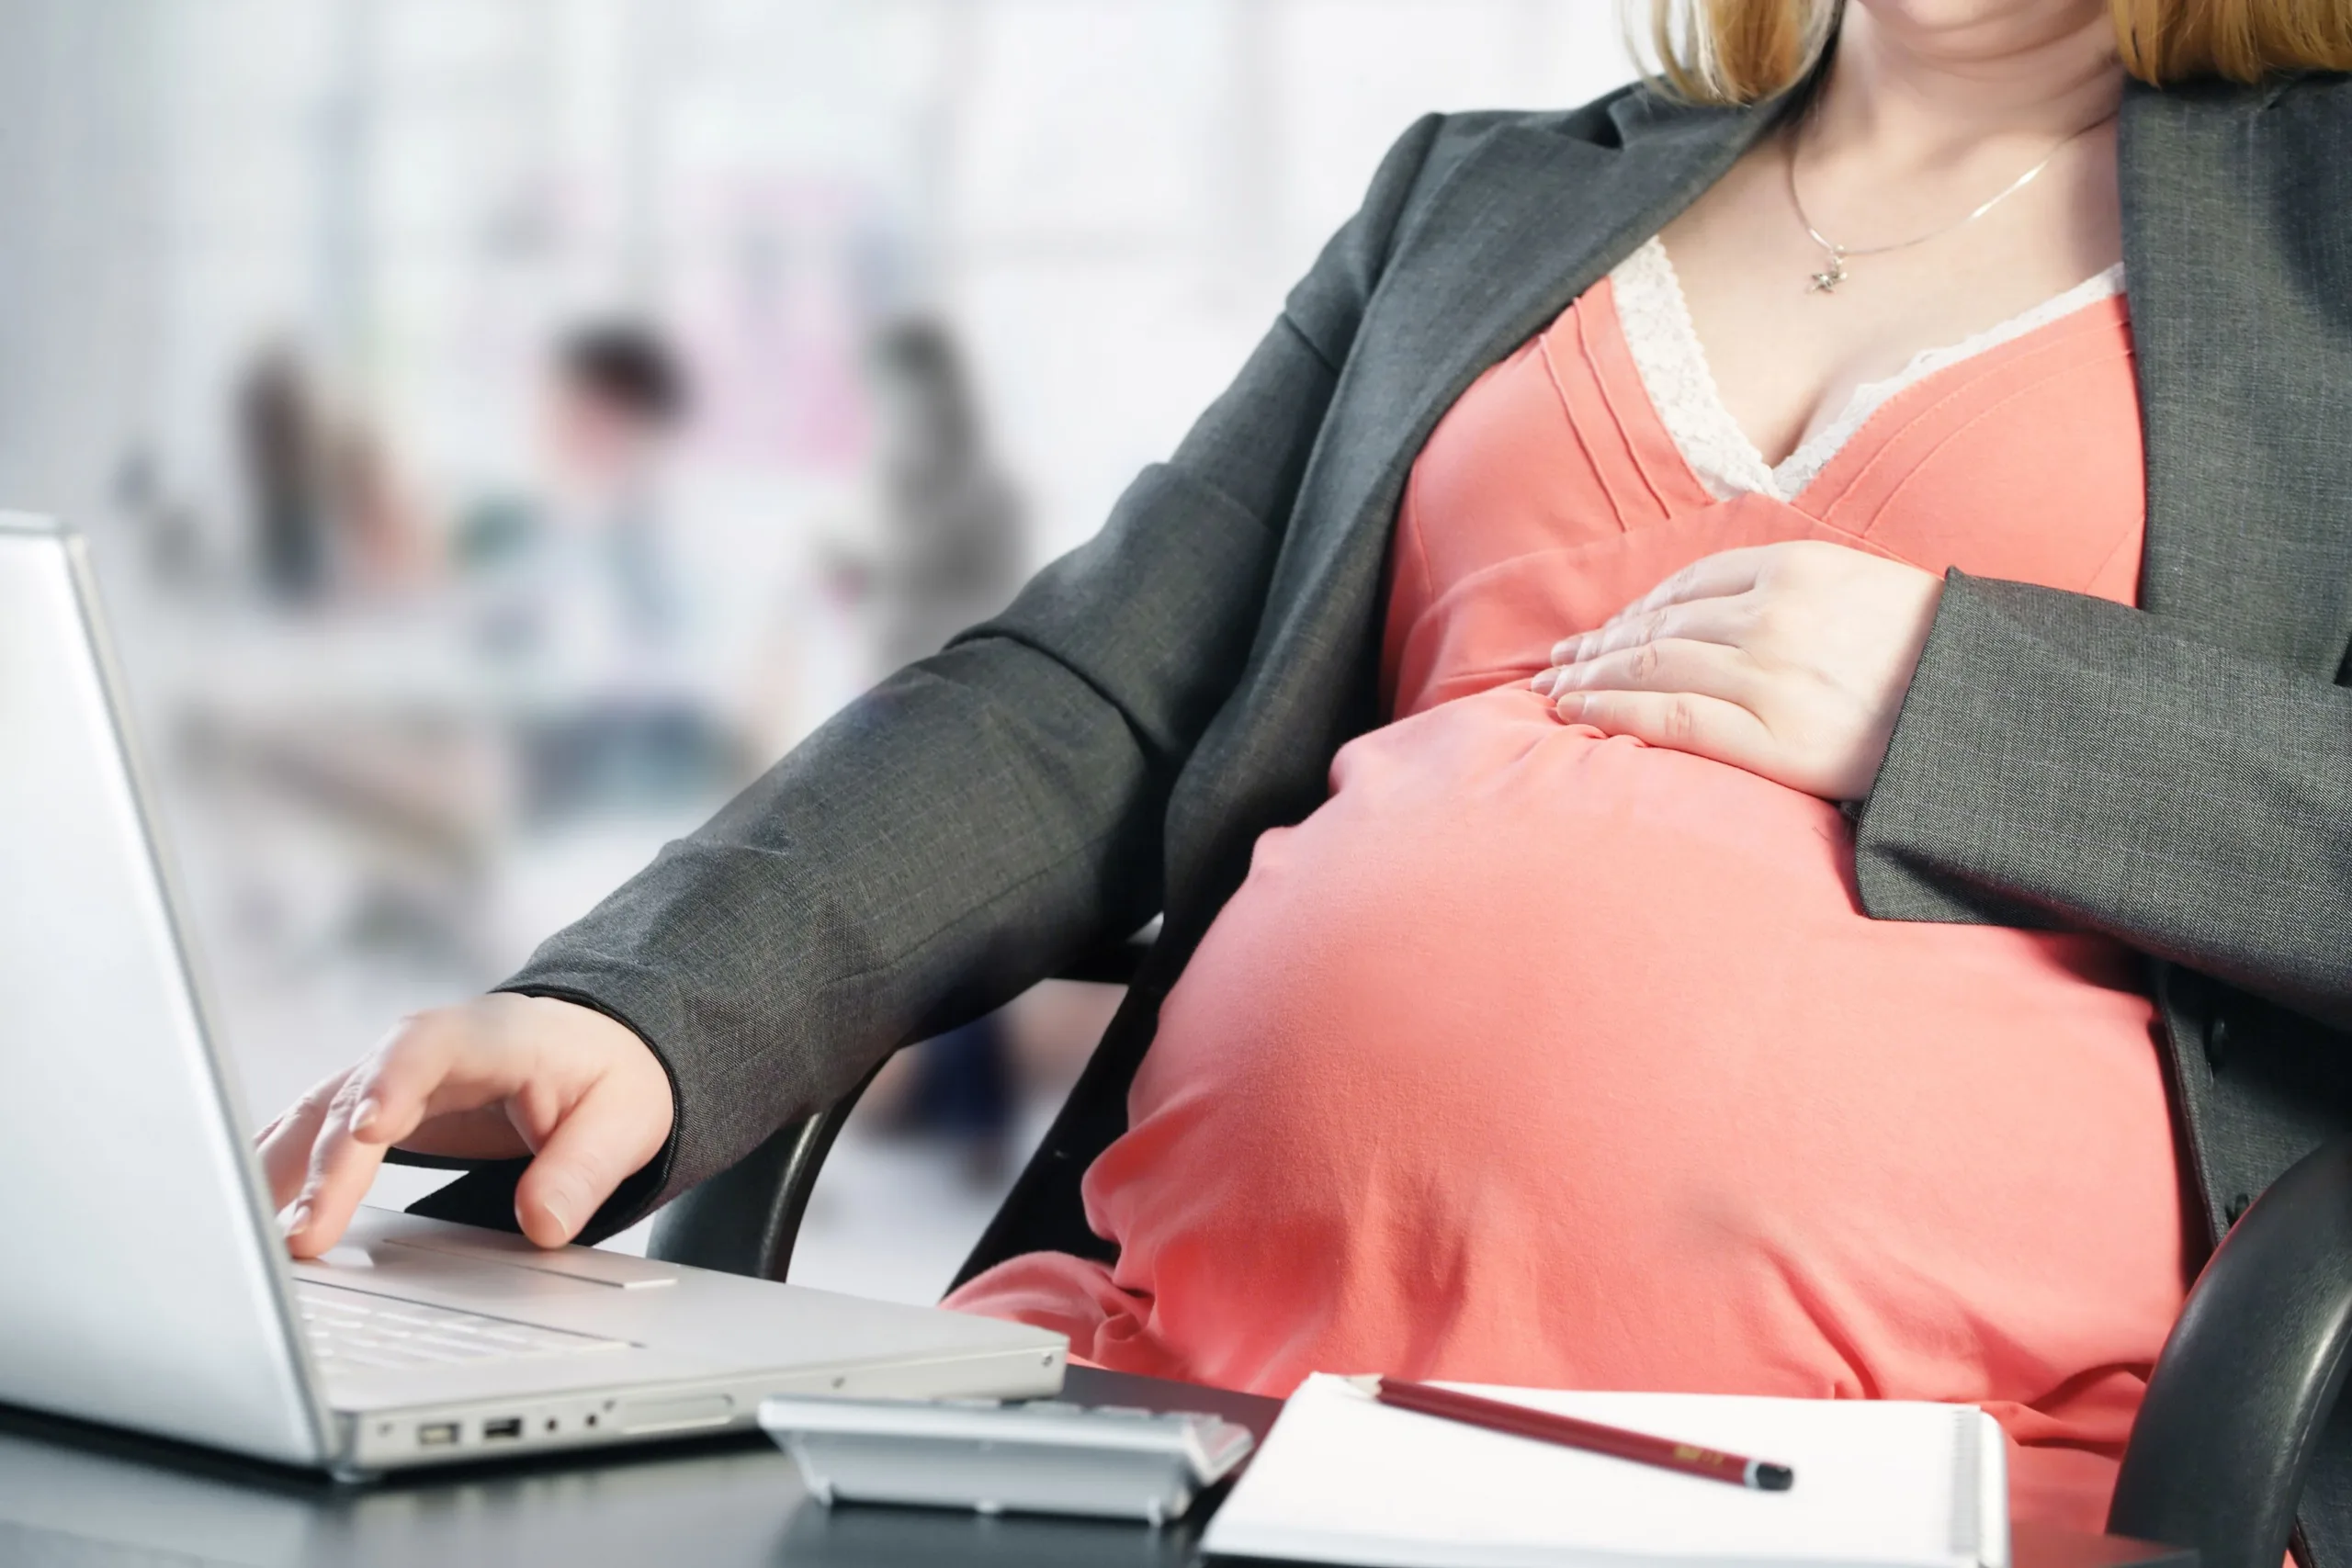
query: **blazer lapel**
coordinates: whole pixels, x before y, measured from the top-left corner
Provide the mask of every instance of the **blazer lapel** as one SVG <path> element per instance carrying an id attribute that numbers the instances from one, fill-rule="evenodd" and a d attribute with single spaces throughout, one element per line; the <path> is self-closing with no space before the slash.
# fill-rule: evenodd
<path id="1" fill-rule="evenodd" d="M 1595 281 L 1710 186 L 1772 118 L 1777 106 L 1726 111 L 1671 106 L 1636 90 L 1611 106 L 1615 146 L 1573 134 L 1569 118 L 1505 121 L 1470 149 L 1402 233 L 1359 328 L 1270 586 L 1268 610 L 1235 700 L 1211 723 L 1169 805 L 1167 850 L 1170 948 L 1183 950 L 1246 871 L 1250 848 L 1265 829 L 1299 820 L 1324 799 L 1328 760 L 1340 745 L 1375 723 L 1376 639 L 1387 545 L 1407 476 L 1435 425 L 1478 376 L 1532 336 Z"/>
<path id="2" fill-rule="evenodd" d="M 2147 450 L 2147 514 L 2141 606 L 2189 624 L 2228 646 L 2334 680 L 2352 636 L 2352 91 L 2339 81 L 2264 89 L 2210 86 L 2155 91 L 2133 85 L 2119 125 L 2126 268 Z"/>
<path id="3" fill-rule="evenodd" d="M 1565 133 L 1559 121 L 1506 121 L 1470 152 L 1399 242 L 1365 317 L 1336 401 L 1332 429 L 1350 436 L 1318 457 L 1308 489 L 1341 526 L 1313 531 L 1278 569 L 1274 597 L 1320 615 L 1325 594 L 1337 588 L 1360 597 L 1362 578 L 1376 573 L 1406 476 L 1436 424 L 1479 375 L 1531 338 L 1594 282 L 1714 182 L 1772 118 L 1772 109 L 1721 110 L 1673 106 L 1636 91 L 1611 106 L 1621 144 L 1609 147 Z"/>

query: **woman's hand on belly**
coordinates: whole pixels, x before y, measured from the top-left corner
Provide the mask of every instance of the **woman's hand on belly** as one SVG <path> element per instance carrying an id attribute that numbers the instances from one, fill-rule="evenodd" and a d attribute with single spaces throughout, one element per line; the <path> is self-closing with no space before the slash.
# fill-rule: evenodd
<path id="1" fill-rule="evenodd" d="M 1939 601 L 1942 580 L 1917 567 L 1832 543 L 1796 541 L 1723 551 L 1681 570 L 1592 631 L 1564 639 L 1552 651 L 1553 665 L 1530 683 L 1552 699 L 1559 718 L 1716 760 L 1828 800 L 1861 799 L 1875 778 Z"/>

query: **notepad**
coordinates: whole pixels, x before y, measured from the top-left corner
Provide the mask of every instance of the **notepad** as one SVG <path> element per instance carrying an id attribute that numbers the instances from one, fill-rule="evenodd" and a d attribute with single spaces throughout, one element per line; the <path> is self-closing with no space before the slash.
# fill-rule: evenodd
<path id="1" fill-rule="evenodd" d="M 1934 1404 L 1526 1390 L 1457 1384 L 1468 1392 L 1793 1466 L 1797 1483 L 1785 1494 L 1757 1491 L 1465 1426 L 1379 1404 L 1337 1377 L 1317 1374 L 1300 1387 L 1203 1540 L 1208 1554 L 1364 1564 L 1371 1568 L 1686 1568 L 1832 1564 L 1846 1568 L 2006 1568 L 2009 1562 L 2005 1443 L 1998 1425 L 1974 1407 Z"/>

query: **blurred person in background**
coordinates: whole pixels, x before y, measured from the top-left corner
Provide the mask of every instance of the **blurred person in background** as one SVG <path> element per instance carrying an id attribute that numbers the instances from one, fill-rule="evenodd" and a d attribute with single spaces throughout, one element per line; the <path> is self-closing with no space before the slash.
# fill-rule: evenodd
<path id="1" fill-rule="evenodd" d="M 958 1024 L 1164 910 L 1164 928 L 1087 1074 L 947 1303 L 1057 1327 L 1099 1365 L 1281 1394 L 1317 1367 L 1545 1385 L 1981 1404 L 2009 1433 L 2016 1517 L 2098 1529 L 2145 1384 L 2202 1255 L 2291 1162 L 2352 1130 L 2339 1065 L 2352 1053 L 2352 696 L 2345 683 L 2352 217 L 2330 172 L 2352 167 L 2352 0 L 1657 0 L 1662 75 L 1569 112 L 1430 114 L 1406 132 L 1230 389 L 1084 546 L 1046 569 L 1005 612 L 886 681 L 536 956 L 495 995 L 417 1018 L 288 1109 L 260 1143 L 294 1253 L 334 1246 L 390 1148 L 514 1164 L 463 1177 L 435 1205 L 553 1244 L 610 1235 L 845 1093 L 894 1047 Z M 2316 1562 L 2352 1544 L 2346 1464 L 2322 1455 L 2301 1529 Z"/>
<path id="2" fill-rule="evenodd" d="M 988 448 L 981 414 L 965 360 L 947 325 L 933 317 L 915 317 L 893 322 L 877 333 L 868 358 L 878 426 L 872 541 L 865 547 L 837 547 L 830 566 L 833 590 L 865 615 L 874 679 L 939 651 L 958 632 L 1001 609 L 1020 585 L 1027 563 L 1019 495 Z M 961 1145 L 967 1175 L 978 1186 L 999 1179 L 1017 1106 L 1018 1077 L 1010 1019 L 1000 1010 L 905 1053 L 873 1086 L 876 1119 L 889 1130 L 943 1134 Z"/>
<path id="3" fill-rule="evenodd" d="M 472 508 L 458 521 L 450 557 L 460 576 L 490 588 L 481 631 L 490 644 L 506 652 L 554 659 L 573 671 L 610 670 L 664 645 L 677 629 L 678 614 L 664 529 L 662 483 L 668 454 L 689 412 L 688 383 L 677 355 L 658 333 L 637 322 L 583 324 L 560 339 L 549 356 L 539 423 L 546 481 L 536 493 L 492 498 Z"/>
<path id="4" fill-rule="evenodd" d="M 584 323 L 559 339 L 549 357 L 541 421 L 546 481 L 537 493 L 495 497 L 470 509 L 457 525 L 450 558 L 483 652 L 568 694 L 555 710 L 526 719 L 521 737 L 527 812 L 542 822 L 592 810 L 637 809 L 706 791 L 739 767 L 738 747 L 684 665 L 684 617 L 664 490 L 669 460 L 692 408 L 689 382 L 680 357 L 658 331 L 631 321 Z"/>
<path id="5" fill-rule="evenodd" d="M 397 474 L 381 435 L 365 417 L 336 408 L 300 354 L 288 344 L 272 344 L 254 356 L 234 399 L 237 443 L 252 513 L 253 545 L 262 583 L 270 596 L 291 605 L 338 595 L 371 595 L 413 588 L 426 580 L 435 553 L 426 522 Z"/>
<path id="6" fill-rule="evenodd" d="M 899 321 L 878 333 L 868 360 L 879 426 L 876 470 L 876 538 L 867 548 L 838 551 L 832 567 L 837 592 L 863 607 L 870 623 L 871 657 L 876 678 L 938 651 L 957 633 L 1003 608 L 1025 576 L 1026 554 L 1021 500 L 985 441 L 983 420 L 962 354 L 945 323 L 927 317 Z"/>
<path id="7" fill-rule="evenodd" d="M 328 491 L 328 421 L 312 378 L 292 349 L 275 345 L 258 355 L 245 373 L 235 398 L 238 446 L 252 511 L 253 544 L 263 585 L 275 597 L 288 604 L 307 601 L 323 590 L 328 574 L 333 521 Z"/>

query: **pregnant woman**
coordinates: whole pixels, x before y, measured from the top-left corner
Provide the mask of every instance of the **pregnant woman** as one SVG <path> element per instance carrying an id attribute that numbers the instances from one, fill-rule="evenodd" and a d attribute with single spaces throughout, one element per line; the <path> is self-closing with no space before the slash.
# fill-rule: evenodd
<path id="1" fill-rule="evenodd" d="M 1663 78 L 1568 114 L 1432 117 L 1408 133 L 1232 389 L 1088 546 L 1046 570 L 1006 614 L 881 685 L 483 999 L 414 1020 L 282 1116 L 262 1141 L 297 1253 L 331 1247 L 387 1150 L 514 1163 L 451 1188 L 442 1212 L 503 1215 L 543 1244 L 611 1233 L 846 1091 L 889 1049 L 957 1023 L 1161 910 L 1165 927 L 1111 1032 L 950 1304 L 1055 1326 L 1099 1364 L 1281 1393 L 1317 1368 L 1562 1385 L 1981 1402 L 2011 1434 L 2018 1515 L 2098 1526 L 2148 1372 L 2205 1250 L 2270 1178 L 2352 1120 L 2352 0 L 1720 0 L 1657 12 Z"/>

